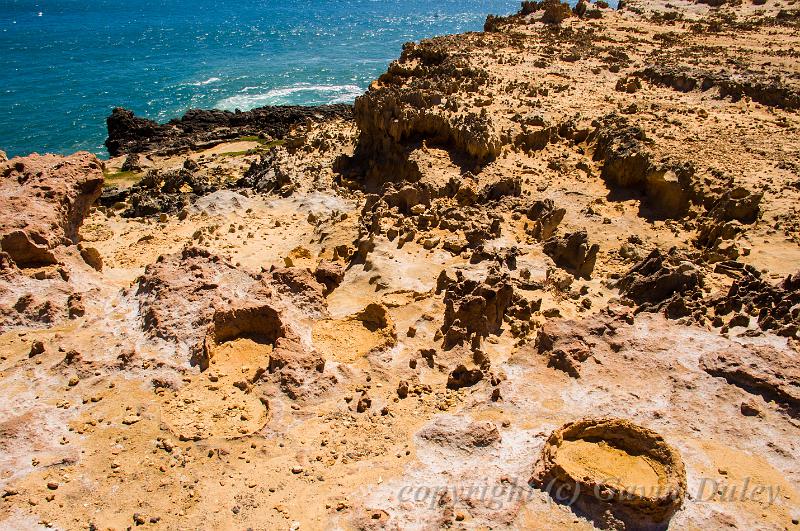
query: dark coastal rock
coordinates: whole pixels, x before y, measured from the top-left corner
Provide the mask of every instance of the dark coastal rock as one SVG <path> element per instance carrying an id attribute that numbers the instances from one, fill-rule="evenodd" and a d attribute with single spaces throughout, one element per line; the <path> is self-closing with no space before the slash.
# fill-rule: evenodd
<path id="1" fill-rule="evenodd" d="M 135 153 L 130 153 L 126 158 L 121 167 L 122 172 L 135 172 L 142 171 L 142 167 L 139 154 Z"/>
<path id="2" fill-rule="evenodd" d="M 268 193 L 275 193 L 284 197 L 289 197 L 294 191 L 297 185 L 292 181 L 292 176 L 276 159 L 275 153 L 268 153 L 257 161 L 252 162 L 250 166 L 242 178 L 237 181 L 236 187 L 251 188 L 259 192 Z"/>
<path id="3" fill-rule="evenodd" d="M 189 149 L 194 149 L 243 136 L 264 136 L 277 139 L 285 137 L 293 127 L 308 121 L 322 121 L 337 118 L 352 119 L 352 106 L 344 104 L 311 107 L 299 106 L 281 106 L 257 108 L 247 112 L 191 109 L 182 117 L 163 124 L 135 116 L 132 111 L 116 107 L 107 119 L 108 137 L 105 144 L 111 156 L 147 152 L 177 153 Z"/>
<path id="4" fill-rule="evenodd" d="M 610 115 L 597 122 L 597 127 L 591 138 L 595 143 L 594 159 L 602 162 L 601 177 L 612 186 L 627 188 L 643 184 L 646 179 L 650 169 L 652 156 L 646 142 L 647 138 L 644 130 L 637 126 L 631 124 L 624 118 L 617 115 Z"/>
<path id="5" fill-rule="evenodd" d="M 130 208 L 123 213 L 123 217 L 145 217 L 165 213 L 175 212 L 188 206 L 195 198 L 217 191 L 219 187 L 213 183 L 206 175 L 192 171 L 184 167 L 179 169 L 163 170 L 150 170 L 140 182 L 133 186 L 127 191 L 130 197 Z M 104 205 L 112 198 L 119 198 L 124 191 L 107 198 L 104 196 L 103 201 Z"/>

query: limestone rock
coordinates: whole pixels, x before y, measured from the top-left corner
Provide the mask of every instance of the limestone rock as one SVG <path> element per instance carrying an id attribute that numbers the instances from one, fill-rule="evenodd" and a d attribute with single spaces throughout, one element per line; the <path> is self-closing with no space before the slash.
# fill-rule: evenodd
<path id="1" fill-rule="evenodd" d="M 544 9 L 544 13 L 542 17 L 542 22 L 549 24 L 559 24 L 566 19 L 572 16 L 572 11 L 567 3 L 563 3 L 558 0 L 544 0 L 542 3 L 542 8 Z"/>
<path id="2" fill-rule="evenodd" d="M 451 447 L 463 451 L 471 452 L 477 449 L 490 447 L 498 445 L 502 439 L 497 426 L 490 421 L 469 422 L 465 423 L 462 419 L 449 415 L 444 415 L 438 417 L 431 423 L 420 430 L 417 435 L 421 439 L 445 447 Z"/>
<path id="3" fill-rule="evenodd" d="M 549 239 L 554 233 L 566 214 L 566 209 L 562 208 L 556 208 L 554 202 L 549 199 L 536 201 L 527 209 L 526 214 L 528 218 L 534 222 L 531 233 L 536 240 L 543 241 Z"/>
<path id="4" fill-rule="evenodd" d="M 577 508 L 603 527 L 634 530 L 665 527 L 683 503 L 687 488 L 685 467 L 680 454 L 657 433 L 622 419 L 600 418 L 571 422 L 554 431 L 547 439 L 531 480 L 531 484 L 546 491 L 552 496 L 574 495 L 571 500 Z M 657 489 L 649 489 L 640 484 L 627 485 L 606 472 L 599 472 L 601 466 L 609 467 L 603 448 L 613 448 L 631 461 L 639 460 L 640 465 L 653 470 L 655 474 L 653 481 Z M 580 448 L 581 457 L 576 457 L 573 448 Z"/>
<path id="5" fill-rule="evenodd" d="M 545 242 L 543 249 L 545 253 L 553 259 L 557 265 L 573 272 L 575 276 L 589 278 L 594 268 L 599 250 L 599 245 L 595 244 L 590 245 L 588 241 L 588 233 L 582 230 L 560 237 L 552 238 Z"/>
<path id="6" fill-rule="evenodd" d="M 448 375 L 447 388 L 455 390 L 465 387 L 470 387 L 475 385 L 483 379 L 484 375 L 480 369 L 469 369 L 463 365 L 459 365 Z"/>
<path id="7" fill-rule="evenodd" d="M 324 294 L 326 296 L 332 292 L 340 285 L 344 278 L 345 274 L 344 266 L 338 263 L 323 260 L 318 264 L 314 274 L 315 279 L 321 284 L 325 286 Z"/>
<path id="8" fill-rule="evenodd" d="M 731 384 L 738 386 L 749 392 L 762 395 L 767 401 L 773 400 L 785 406 L 796 419 L 800 413 L 800 356 L 794 351 L 776 349 L 768 346 L 738 347 L 732 346 L 727 350 L 710 353 L 703 356 L 700 361 L 701 367 L 711 375 L 724 378 Z"/>
<path id="9" fill-rule="evenodd" d="M 143 320 L 142 324 L 144 331 L 165 340 L 188 346 L 193 363 L 206 367 L 208 362 L 206 343 L 207 327 L 213 323 L 217 311 L 246 303 L 251 307 L 272 302 L 272 291 L 264 282 L 237 268 L 220 257 L 200 248 L 188 248 L 179 253 L 160 257 L 157 262 L 148 266 L 136 286 L 135 296 Z"/>
<path id="10" fill-rule="evenodd" d="M 444 347 L 448 349 L 471 338 L 478 339 L 486 337 L 491 334 L 497 334 L 501 328 L 506 311 L 512 302 L 513 288 L 509 277 L 495 272 L 488 275 L 485 281 L 479 282 L 463 278 L 459 273 L 455 281 L 451 280 L 443 272 L 437 285 L 437 292 L 445 291 L 444 302 L 446 306 L 443 325 L 441 330 L 444 335 Z"/>
<path id="11" fill-rule="evenodd" d="M 664 253 L 656 248 L 645 259 L 638 263 L 621 279 L 616 284 L 622 294 L 631 299 L 638 304 L 654 309 L 662 307 L 664 302 L 675 296 L 679 296 L 697 288 L 702 285 L 702 278 L 700 273 L 693 264 L 676 253 Z"/>
<path id="12" fill-rule="evenodd" d="M 15 158 L 0 165 L 0 249 L 19 265 L 50 263 L 57 262 L 52 250 L 59 246 L 79 243 L 78 231 L 91 206 L 101 194 L 103 182 L 102 165 L 96 157 L 88 153 L 78 153 L 68 157 L 52 155 L 33 155 L 23 158 Z"/>

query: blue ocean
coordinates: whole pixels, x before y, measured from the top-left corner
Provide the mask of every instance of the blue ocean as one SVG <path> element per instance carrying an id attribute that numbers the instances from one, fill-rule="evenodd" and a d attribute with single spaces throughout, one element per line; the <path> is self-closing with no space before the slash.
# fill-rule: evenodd
<path id="1" fill-rule="evenodd" d="M 404 42 L 442 34 L 481 30 L 487 14 L 509 14 L 518 10 L 520 0 L 254 0 L 250 1 L 214 0 L 0 0 L 0 148 L 10 156 L 38 152 L 67 153 L 82 149 L 105 156 L 105 118 L 115 105 L 130 108 L 138 115 L 162 121 L 181 115 L 190 108 L 248 109 L 265 105 L 352 102 L 399 54 Z"/>

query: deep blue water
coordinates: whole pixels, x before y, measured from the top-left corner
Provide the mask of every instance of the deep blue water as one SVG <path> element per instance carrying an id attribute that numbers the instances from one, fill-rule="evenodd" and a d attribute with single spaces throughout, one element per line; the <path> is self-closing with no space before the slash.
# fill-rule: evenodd
<path id="1" fill-rule="evenodd" d="M 69 153 L 82 148 L 104 156 L 105 118 L 116 105 L 133 109 L 135 114 L 163 121 L 180 115 L 189 108 L 249 109 L 258 106 L 280 104 L 314 104 L 351 101 L 399 55 L 402 43 L 436 35 L 481 29 L 487 13 L 508 14 L 518 10 L 519 0 L 141 0 L 0 0 L 0 148 L 11 156 L 33 152 Z"/>

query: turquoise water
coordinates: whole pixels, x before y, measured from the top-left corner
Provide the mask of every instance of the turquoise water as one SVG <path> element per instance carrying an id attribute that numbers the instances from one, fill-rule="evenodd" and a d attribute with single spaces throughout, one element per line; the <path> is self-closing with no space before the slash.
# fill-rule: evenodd
<path id="1" fill-rule="evenodd" d="M 436 35 L 482 29 L 487 13 L 508 14 L 518 10 L 519 0 L 254 0 L 241 2 L 228 0 L 0 0 L 0 148 L 13 155 L 41 152 L 67 153 L 84 149 L 104 156 L 105 118 L 115 105 L 130 108 L 139 115 L 163 121 L 180 115 L 189 108 L 247 109 L 262 105 L 350 102 L 399 55 L 402 43 Z"/>

